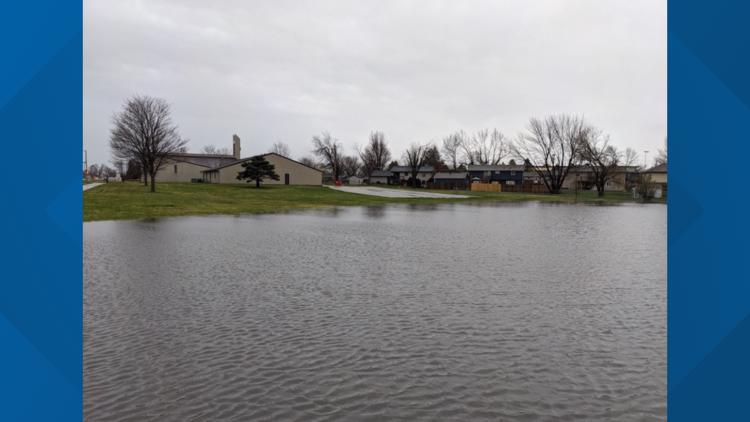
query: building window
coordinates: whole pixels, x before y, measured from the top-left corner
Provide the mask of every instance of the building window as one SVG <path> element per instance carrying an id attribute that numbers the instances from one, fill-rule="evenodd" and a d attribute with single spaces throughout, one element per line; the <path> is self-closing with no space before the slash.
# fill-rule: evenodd
<path id="1" fill-rule="evenodd" d="M 175 163 L 174 168 L 174 173 L 176 174 L 178 171 L 178 167 Z"/>

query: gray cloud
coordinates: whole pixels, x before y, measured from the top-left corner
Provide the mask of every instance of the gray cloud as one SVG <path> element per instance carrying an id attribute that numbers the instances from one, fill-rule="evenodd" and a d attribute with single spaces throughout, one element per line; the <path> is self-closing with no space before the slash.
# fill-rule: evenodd
<path id="1" fill-rule="evenodd" d="M 229 148 L 233 132 L 242 136 L 244 154 L 266 151 L 278 139 L 289 144 L 296 158 L 310 153 L 310 137 L 326 129 L 342 141 L 350 153 L 355 143 L 363 144 L 371 130 L 383 130 L 397 157 L 409 142 L 438 140 L 452 131 L 495 127 L 512 136 L 524 129 L 529 117 L 561 112 L 580 113 L 610 134 L 618 146 L 653 151 L 663 146 L 666 130 L 666 2 L 649 0 L 491 1 L 252 1 L 138 1 L 90 0 L 84 1 L 84 145 L 89 151 L 89 162 L 109 162 L 107 139 L 112 116 L 127 96 L 137 93 L 163 97 L 172 104 L 175 119 L 193 152 L 208 144 Z"/>

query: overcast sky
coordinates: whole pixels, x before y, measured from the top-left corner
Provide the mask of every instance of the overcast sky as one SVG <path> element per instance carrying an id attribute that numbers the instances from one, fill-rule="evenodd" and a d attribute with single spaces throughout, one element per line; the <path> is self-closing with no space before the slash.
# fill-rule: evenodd
<path id="1" fill-rule="evenodd" d="M 89 151 L 89 163 L 110 163 L 108 140 L 112 114 L 134 93 L 162 97 L 172 105 L 173 116 L 192 153 L 209 144 L 231 149 L 232 133 L 241 136 L 243 157 L 267 151 L 275 140 L 291 146 L 293 159 L 310 154 L 312 136 L 326 130 L 343 142 L 347 153 L 354 153 L 354 144 L 364 144 L 372 130 L 383 130 L 396 158 L 410 142 L 438 141 L 458 128 L 470 132 L 483 128 L 497 128 L 510 137 L 524 130 L 530 117 L 558 113 L 578 113 L 610 134 L 615 145 L 634 148 L 641 154 L 663 148 L 666 131 L 666 1 L 653 0 L 417 1 L 324 1 L 84 0 L 84 147 Z"/>

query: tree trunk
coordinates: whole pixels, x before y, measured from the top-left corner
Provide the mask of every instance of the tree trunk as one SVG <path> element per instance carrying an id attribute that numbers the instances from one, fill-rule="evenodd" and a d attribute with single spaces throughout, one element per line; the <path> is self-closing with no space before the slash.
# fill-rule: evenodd
<path id="1" fill-rule="evenodd" d="M 143 171 L 143 178 L 144 186 L 148 186 L 148 176 L 146 172 L 147 171 Z"/>
<path id="2" fill-rule="evenodd" d="M 155 178 L 155 174 L 151 174 L 150 179 L 151 177 L 151 181 L 150 190 L 152 192 L 156 192 L 155 182 L 156 184 Z"/>
<path id="3" fill-rule="evenodd" d="M 256 188 L 259 188 L 260 186 L 260 179 L 256 179 Z"/>

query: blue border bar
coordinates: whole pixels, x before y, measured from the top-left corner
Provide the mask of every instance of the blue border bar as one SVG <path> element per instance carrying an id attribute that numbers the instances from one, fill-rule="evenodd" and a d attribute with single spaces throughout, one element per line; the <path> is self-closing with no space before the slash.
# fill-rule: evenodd
<path id="1" fill-rule="evenodd" d="M 49 0 L 4 2 L 0 16 L 0 40 L 3 59 L 0 68 L 0 137 L 2 143 L 3 183 L 0 225 L 3 237 L 2 276 L 0 283 L 0 421 L 82 421 L 82 189 L 81 185 L 82 137 L 82 9 L 80 1 Z"/>
<path id="2" fill-rule="evenodd" d="M 750 164 L 750 54 L 750 3 L 743 1 L 717 1 L 707 2 L 675 0 L 669 2 L 668 28 L 669 142 L 669 184 L 668 381 L 668 413 L 670 421 L 730 421 L 750 420 L 750 284 L 749 212 L 745 184 Z"/>

